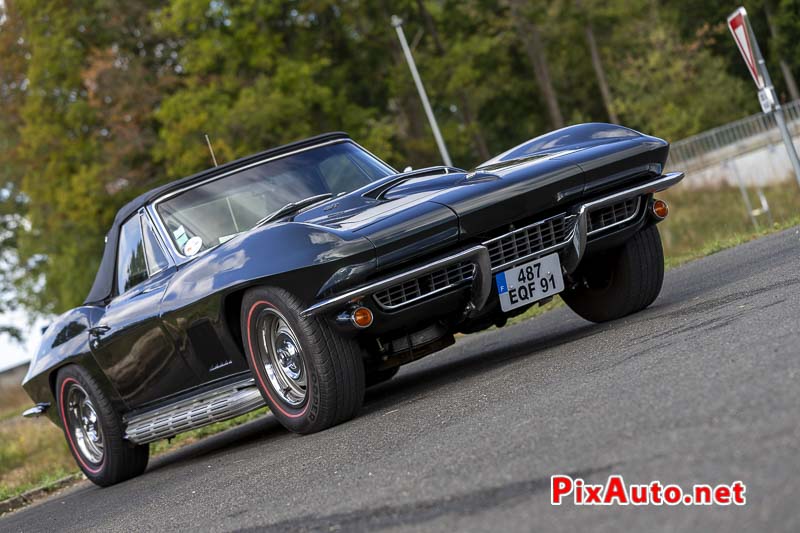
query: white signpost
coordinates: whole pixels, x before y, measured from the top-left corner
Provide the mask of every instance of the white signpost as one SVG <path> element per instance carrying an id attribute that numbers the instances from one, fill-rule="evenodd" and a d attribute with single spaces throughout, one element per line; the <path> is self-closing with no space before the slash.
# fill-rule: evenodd
<path id="1" fill-rule="evenodd" d="M 745 7 L 740 7 L 727 18 L 728 26 L 739 49 L 758 90 L 758 96 L 762 111 L 766 114 L 773 113 L 780 131 L 799 185 L 800 183 L 800 162 L 785 120 L 784 114 L 779 101 L 776 97 L 774 88 L 764 60 L 749 21 Z"/>
<path id="2" fill-rule="evenodd" d="M 431 128 L 444 163 L 447 167 L 452 167 L 452 162 L 444 140 L 441 134 L 434 114 L 433 113 L 429 100 L 405 36 L 402 26 L 402 19 L 395 15 L 392 15 L 391 22 L 395 28 L 404 54 L 420 97 Z"/>

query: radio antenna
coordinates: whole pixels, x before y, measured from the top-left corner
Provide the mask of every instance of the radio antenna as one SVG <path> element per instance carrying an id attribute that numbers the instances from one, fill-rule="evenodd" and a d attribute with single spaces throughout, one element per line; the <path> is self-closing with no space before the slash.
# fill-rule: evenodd
<path id="1" fill-rule="evenodd" d="M 212 145 L 209 137 L 208 134 L 204 134 L 207 145 L 210 152 L 213 163 L 216 168 L 218 165 Z"/>

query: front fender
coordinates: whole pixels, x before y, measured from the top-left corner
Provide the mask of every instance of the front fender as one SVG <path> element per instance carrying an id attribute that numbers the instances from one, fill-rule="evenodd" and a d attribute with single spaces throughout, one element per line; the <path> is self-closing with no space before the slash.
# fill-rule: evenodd
<path id="1" fill-rule="evenodd" d="M 225 294 L 253 285 L 268 284 L 286 289 L 307 304 L 313 301 L 321 290 L 337 290 L 352 283 L 357 283 L 374 270 L 376 260 L 375 249 L 369 240 L 348 231 L 339 231 L 303 223 L 276 223 L 244 234 L 180 267 L 171 281 L 162 301 L 162 312 L 167 313 L 192 304 L 215 294 Z M 328 281 L 338 272 L 341 279 L 332 284 Z"/>

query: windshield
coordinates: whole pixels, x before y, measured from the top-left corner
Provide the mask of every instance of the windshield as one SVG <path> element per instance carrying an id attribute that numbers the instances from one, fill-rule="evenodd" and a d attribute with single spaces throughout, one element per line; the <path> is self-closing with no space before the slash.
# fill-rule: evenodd
<path id="1" fill-rule="evenodd" d="M 261 164 L 225 177 L 200 185 L 158 204 L 156 209 L 177 250 L 188 256 L 222 243 L 242 232 L 249 230 L 262 220 L 289 203 L 327 193 L 335 196 L 355 190 L 375 180 L 396 172 L 351 142 L 342 142 L 315 148 Z"/>

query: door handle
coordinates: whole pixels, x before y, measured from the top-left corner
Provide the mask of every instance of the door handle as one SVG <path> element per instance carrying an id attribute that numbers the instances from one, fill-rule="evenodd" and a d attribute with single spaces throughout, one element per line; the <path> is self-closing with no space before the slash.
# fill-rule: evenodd
<path id="1" fill-rule="evenodd" d="M 111 330 L 110 326 L 102 324 L 89 328 L 89 334 L 96 337 L 100 336 L 107 332 Z"/>
<path id="2" fill-rule="evenodd" d="M 166 286 L 164 285 L 156 285 L 158 286 L 153 286 L 147 287 L 141 290 L 139 294 L 145 294 L 157 291 L 162 289 Z"/>
<path id="3" fill-rule="evenodd" d="M 131 298 L 161 290 L 163 290 L 166 285 L 164 282 L 164 284 L 154 285 L 145 287 L 137 290 L 131 293 Z"/>

